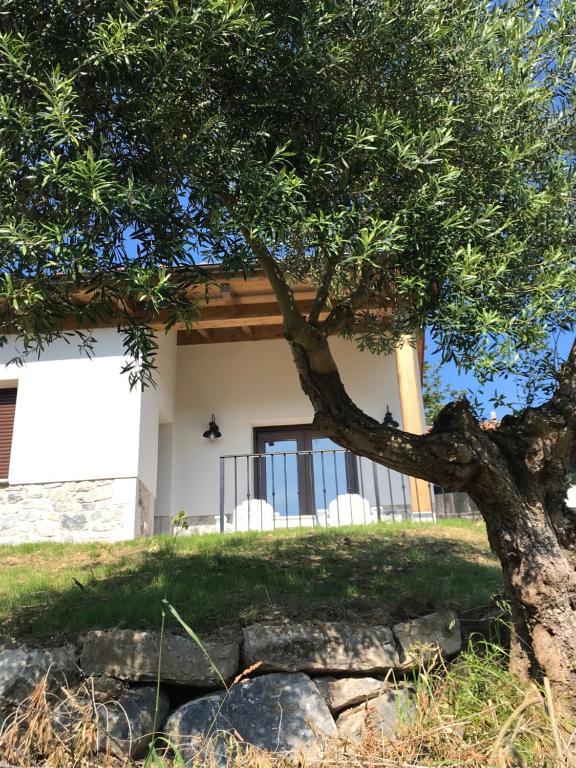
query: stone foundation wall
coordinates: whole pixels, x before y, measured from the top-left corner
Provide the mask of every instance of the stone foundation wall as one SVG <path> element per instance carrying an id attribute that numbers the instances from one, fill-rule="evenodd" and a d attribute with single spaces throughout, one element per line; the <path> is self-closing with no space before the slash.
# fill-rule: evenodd
<path id="1" fill-rule="evenodd" d="M 149 535 L 152 531 L 154 498 L 137 478 L 113 479 L 37 484 L 15 485 L 0 488 L 0 544 L 46 541 L 114 541 L 133 538 L 140 535 Z"/>

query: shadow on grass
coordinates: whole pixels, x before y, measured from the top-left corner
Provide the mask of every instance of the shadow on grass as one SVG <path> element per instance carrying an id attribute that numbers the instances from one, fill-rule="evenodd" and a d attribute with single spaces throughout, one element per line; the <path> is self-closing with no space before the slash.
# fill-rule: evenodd
<path id="1" fill-rule="evenodd" d="M 97 550 L 61 584 L 22 594 L 22 601 L 12 599 L 10 610 L 5 612 L 4 631 L 18 635 L 72 637 L 83 629 L 117 627 L 159 627 L 162 597 L 166 597 L 193 628 L 206 636 L 224 626 L 236 627 L 258 621 L 285 618 L 339 620 L 350 618 L 381 622 L 420 615 L 442 607 L 465 609 L 489 603 L 491 596 L 501 590 L 500 568 L 483 545 L 460 537 L 457 529 L 444 538 L 426 533 L 394 532 L 375 528 L 359 537 L 350 529 L 335 531 L 314 531 L 298 536 L 236 534 L 194 543 L 193 552 L 189 540 L 155 539 L 138 550 L 124 550 L 113 563 L 99 564 Z"/>

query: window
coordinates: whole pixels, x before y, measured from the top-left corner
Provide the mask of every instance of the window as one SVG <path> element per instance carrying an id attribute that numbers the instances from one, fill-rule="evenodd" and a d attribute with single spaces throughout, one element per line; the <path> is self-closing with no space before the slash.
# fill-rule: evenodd
<path id="1" fill-rule="evenodd" d="M 255 466 L 257 496 L 268 501 L 279 515 L 315 515 L 317 511 L 326 509 L 331 501 L 341 494 L 358 493 L 358 476 L 355 456 L 343 450 L 330 439 L 317 432 L 310 425 L 254 429 L 255 453 L 267 455 L 265 459 L 257 459 Z"/>
<path id="2" fill-rule="evenodd" d="M 7 480 L 9 473 L 11 451 L 14 423 L 17 392 L 17 388 L 0 389 L 0 480 Z"/>

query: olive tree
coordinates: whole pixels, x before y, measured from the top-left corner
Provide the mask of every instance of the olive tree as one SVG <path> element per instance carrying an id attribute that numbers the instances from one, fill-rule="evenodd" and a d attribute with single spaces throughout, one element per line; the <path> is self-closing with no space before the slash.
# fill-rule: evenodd
<path id="1" fill-rule="evenodd" d="M 209 262 L 228 275 L 263 269 L 282 309 L 285 332 L 303 388 L 314 406 L 316 427 L 351 451 L 445 487 L 468 492 L 484 516 L 492 549 L 500 560 L 515 627 L 512 654 L 515 670 L 536 677 L 546 674 L 565 699 L 576 690 L 576 520 L 565 507 L 567 461 L 576 440 L 576 350 L 542 382 L 542 402 L 505 417 L 497 430 L 481 431 L 465 399 L 443 408 L 430 434 L 418 435 L 390 429 L 362 412 L 346 393 L 330 350 L 330 335 L 344 335 L 376 354 L 389 352 L 411 334 L 425 329 L 443 357 L 486 380 L 524 365 L 533 355 L 545 360 L 551 333 L 574 328 L 576 312 L 574 145 L 575 5 L 571 0 L 485 2 L 468 0 L 29 0 L 0 1 L 0 332 L 16 334 L 24 357 L 53 339 L 81 327 L 79 343 L 89 352 L 93 341 L 89 329 L 115 316 L 134 362 L 129 375 L 145 383 L 153 376 L 154 336 L 150 321 L 193 324 L 197 310 L 189 287 L 210 281 Z M 292 297 L 292 280 L 307 279 L 317 290 L 310 314 L 302 315 Z"/>

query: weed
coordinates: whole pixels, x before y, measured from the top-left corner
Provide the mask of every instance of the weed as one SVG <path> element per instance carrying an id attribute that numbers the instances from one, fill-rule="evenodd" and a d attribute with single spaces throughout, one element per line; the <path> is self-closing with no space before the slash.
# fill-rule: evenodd
<path id="1" fill-rule="evenodd" d="M 48 690 L 47 677 L 43 677 L 39 682 L 29 697 L 22 701 L 0 726 L 0 758 L 7 761 L 10 766 L 28 768 L 32 765 L 40 765 L 45 768 L 120 768 L 129 764 L 128 760 L 118 760 L 109 751 L 100 755 L 96 762 L 95 754 L 99 736 L 99 728 L 95 712 L 93 692 L 88 682 L 76 691 L 63 687 L 58 696 Z M 63 707 L 67 715 L 63 718 L 58 716 Z"/>

